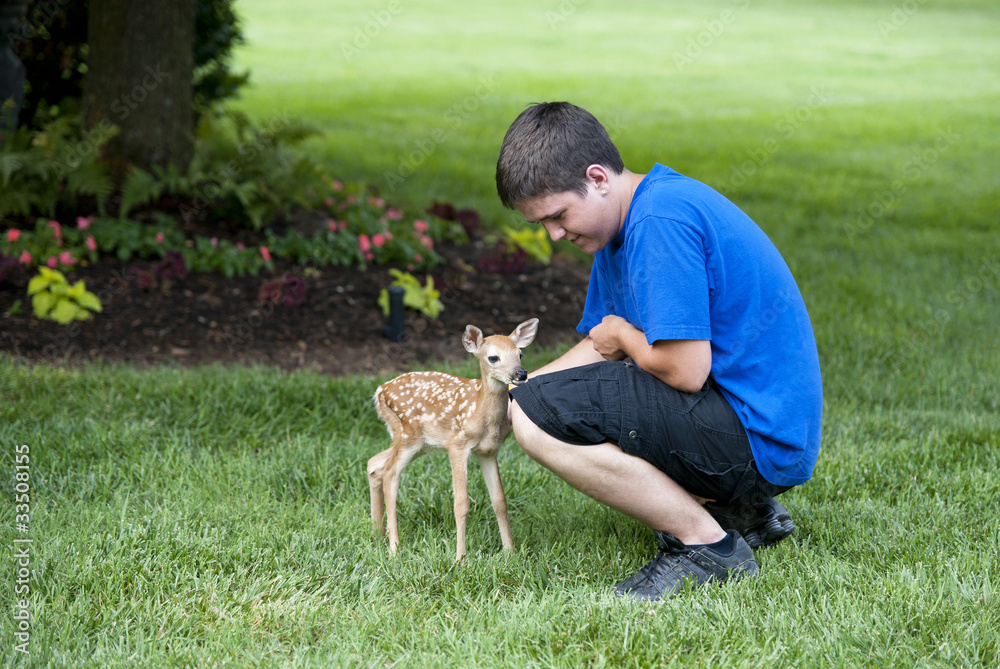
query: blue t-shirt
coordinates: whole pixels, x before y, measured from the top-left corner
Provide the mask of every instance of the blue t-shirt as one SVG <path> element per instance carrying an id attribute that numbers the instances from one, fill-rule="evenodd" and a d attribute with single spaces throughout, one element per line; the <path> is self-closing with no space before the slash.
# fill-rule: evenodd
<path id="1" fill-rule="evenodd" d="M 765 233 L 736 206 L 712 188 L 658 164 L 643 179 L 634 194 L 627 216 L 619 235 L 595 256 L 583 317 L 577 329 L 585 335 L 607 315 L 619 315 L 645 334 L 648 343 L 676 339 L 711 340 L 711 373 L 745 426 L 758 468 L 769 482 L 792 487 L 810 479 L 818 454 L 821 437 L 822 389 L 819 363 L 813 331 L 801 294 L 785 261 Z"/>

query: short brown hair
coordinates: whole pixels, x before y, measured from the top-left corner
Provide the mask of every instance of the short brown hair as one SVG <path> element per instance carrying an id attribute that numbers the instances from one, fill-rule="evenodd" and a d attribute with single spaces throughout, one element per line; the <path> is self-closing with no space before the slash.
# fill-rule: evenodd
<path id="1" fill-rule="evenodd" d="M 586 195 L 586 169 L 593 164 L 600 164 L 618 174 L 624 172 L 624 164 L 617 148 L 610 139 L 606 130 L 594 116 L 585 110 L 567 102 L 551 102 L 532 104 L 518 116 L 507 131 L 501 146 L 496 173 L 497 191 L 504 206 L 513 209 L 526 199 L 556 193 L 571 191 Z"/>

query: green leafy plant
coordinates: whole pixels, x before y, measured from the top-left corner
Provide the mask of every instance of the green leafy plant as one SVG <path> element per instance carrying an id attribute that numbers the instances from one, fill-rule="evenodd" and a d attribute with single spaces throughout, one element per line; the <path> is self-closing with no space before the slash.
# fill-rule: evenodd
<path id="1" fill-rule="evenodd" d="M 544 264 L 550 264 L 552 253 L 552 248 L 546 230 L 541 227 L 534 229 L 525 228 L 517 230 L 504 226 L 504 232 L 507 239 L 534 259 Z"/>
<path id="2" fill-rule="evenodd" d="M 37 318 L 54 320 L 64 325 L 76 320 L 86 320 L 92 317 L 92 312 L 102 312 L 101 302 L 94 294 L 86 290 L 85 282 L 81 279 L 71 286 L 66 278 L 60 271 L 40 266 L 40 274 L 30 280 L 28 287 L 28 296 L 32 297 L 32 307 Z"/>
<path id="3" fill-rule="evenodd" d="M 390 285 L 402 287 L 404 291 L 403 303 L 405 307 L 419 311 L 431 318 L 436 318 L 445 307 L 440 299 L 440 293 L 434 286 L 433 278 L 428 276 L 425 285 L 421 285 L 419 281 L 412 274 L 393 268 L 388 271 L 397 279 Z M 384 314 L 388 315 L 390 307 L 388 289 L 383 289 L 379 295 L 378 302 Z"/>
<path id="4" fill-rule="evenodd" d="M 99 211 L 103 212 L 106 201 L 113 191 L 113 183 L 104 166 L 98 162 L 101 147 L 119 131 L 109 122 L 84 131 L 81 127 L 78 115 L 64 115 L 46 122 L 39 131 L 24 127 L 16 131 L 0 143 L 0 217 L 7 215 L 38 215 L 53 216 L 59 207 L 75 208 L 79 196 L 94 196 Z"/>

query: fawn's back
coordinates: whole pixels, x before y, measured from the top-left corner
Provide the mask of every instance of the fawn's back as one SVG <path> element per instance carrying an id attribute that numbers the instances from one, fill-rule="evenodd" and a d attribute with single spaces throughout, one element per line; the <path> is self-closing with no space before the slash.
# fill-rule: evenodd
<path id="1" fill-rule="evenodd" d="M 489 446 L 499 447 L 499 443 L 492 444 L 484 443 L 484 437 L 492 436 L 487 442 L 505 439 L 510 430 L 504 415 L 497 416 L 495 410 L 490 414 L 477 411 L 483 382 L 478 379 L 466 379 L 439 372 L 425 371 L 404 374 L 380 386 L 374 396 L 376 409 L 394 439 L 399 435 L 400 441 L 407 442 L 422 436 L 424 443 L 430 446 L 443 446 L 452 439 L 461 442 L 472 441 L 476 452 L 492 450 Z"/>

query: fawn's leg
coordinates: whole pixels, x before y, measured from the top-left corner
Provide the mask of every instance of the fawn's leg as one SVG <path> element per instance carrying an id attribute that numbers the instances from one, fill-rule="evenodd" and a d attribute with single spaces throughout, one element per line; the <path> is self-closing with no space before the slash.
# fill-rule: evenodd
<path id="1" fill-rule="evenodd" d="M 452 471 L 454 495 L 454 508 L 457 530 L 457 540 L 456 561 L 460 560 L 465 553 L 466 525 L 470 504 L 467 487 L 467 471 L 469 451 L 462 446 L 451 444 L 448 451 Z"/>
<path id="2" fill-rule="evenodd" d="M 393 450 L 389 448 L 381 452 L 369 459 L 366 470 L 369 479 L 372 521 L 374 530 L 381 536 L 385 535 L 384 517 L 385 513 L 385 507 L 383 487 L 384 467 Z"/>
<path id="3" fill-rule="evenodd" d="M 497 463 L 497 455 L 495 454 L 479 456 L 479 462 L 490 496 L 491 501 L 498 523 L 504 549 L 513 549 L 513 542 L 507 514 L 507 505 Z"/>
<path id="4" fill-rule="evenodd" d="M 386 510 L 386 515 L 390 545 L 390 554 L 395 554 L 399 541 L 396 510 L 398 493 L 403 469 L 421 453 L 419 442 L 417 446 L 403 447 L 393 453 L 386 464 L 383 481 Z"/>

